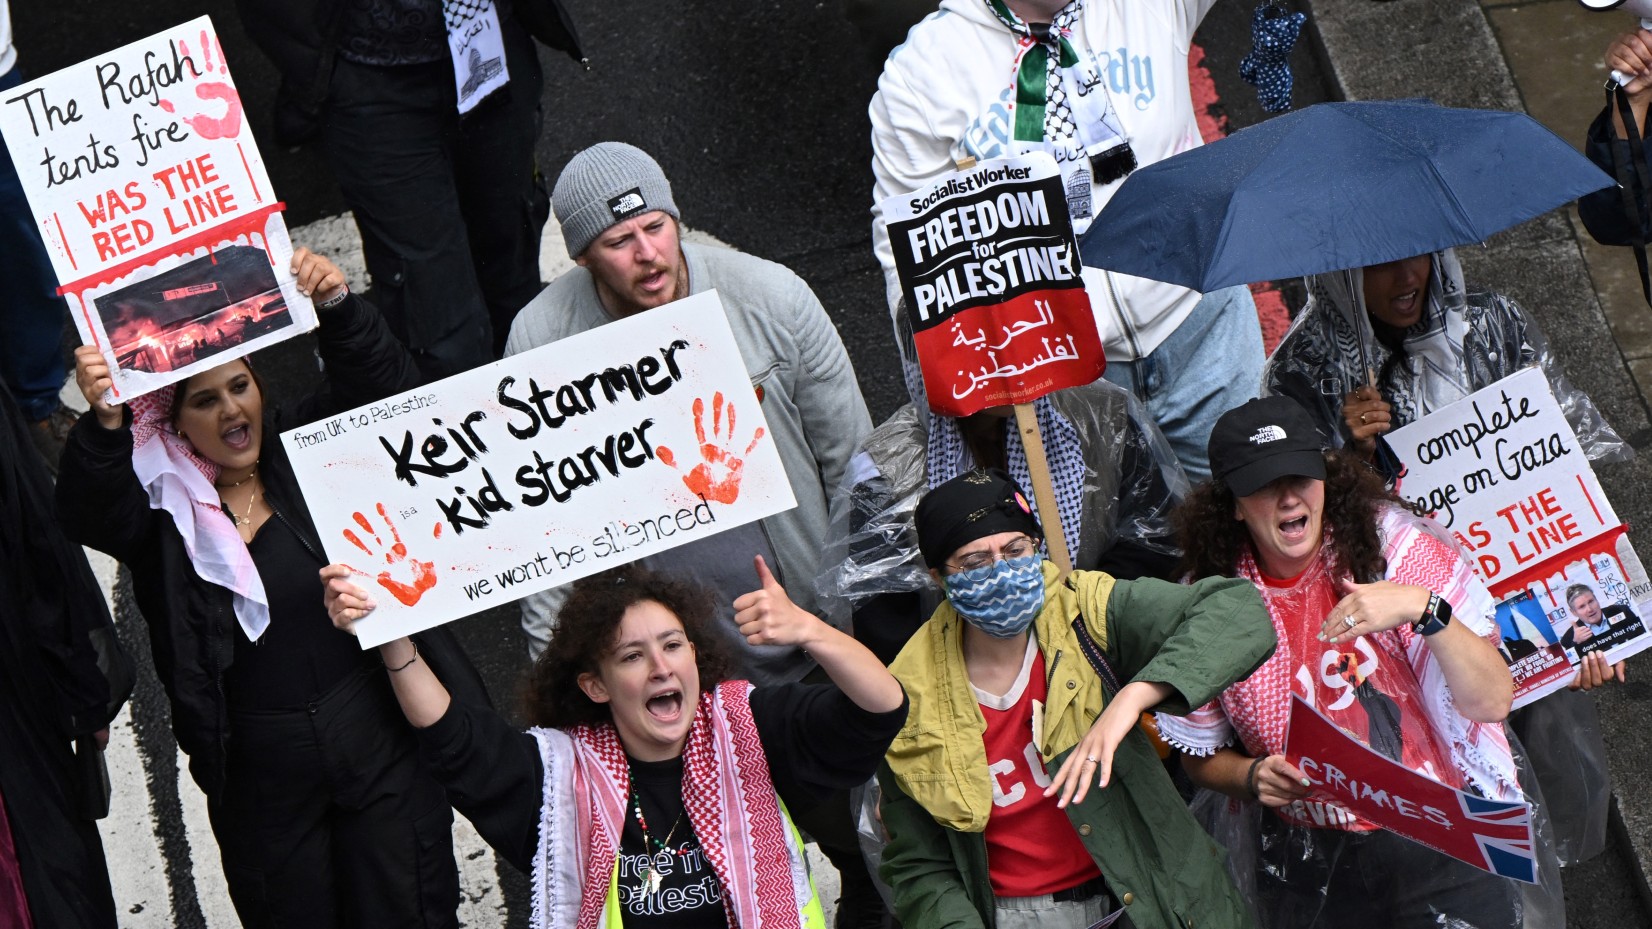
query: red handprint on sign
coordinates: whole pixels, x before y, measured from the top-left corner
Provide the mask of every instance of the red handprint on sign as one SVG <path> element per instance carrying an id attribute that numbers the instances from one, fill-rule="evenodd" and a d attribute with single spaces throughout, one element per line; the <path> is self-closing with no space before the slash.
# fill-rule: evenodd
<path id="1" fill-rule="evenodd" d="M 221 101 L 226 107 L 222 116 L 211 116 L 198 108 L 191 114 L 181 115 L 181 119 L 202 138 L 210 140 L 235 137 L 241 133 L 243 110 L 237 89 L 226 80 L 206 80 L 194 85 L 194 96 L 210 107 Z M 200 35 L 200 51 L 207 77 L 211 78 L 214 72 L 227 79 L 229 72 L 222 48 L 215 38 L 203 30 Z M 164 112 L 173 113 L 179 109 L 171 100 L 160 100 L 159 105 Z M 189 46 L 180 40 L 178 47 L 182 55 L 190 56 Z"/>
<path id="2" fill-rule="evenodd" d="M 708 501 L 731 504 L 738 498 L 744 465 L 744 455 L 749 455 L 766 433 L 759 426 L 741 457 L 737 457 L 726 447 L 734 442 L 736 413 L 732 402 L 727 404 L 727 430 L 723 431 L 722 414 L 725 407 L 722 393 L 715 392 L 712 402 L 712 428 L 709 442 L 704 421 L 705 405 L 702 397 L 693 401 L 694 424 L 702 461 L 682 476 L 685 486 L 692 492 Z M 660 460 L 669 466 L 677 468 L 676 456 L 668 447 L 660 446 L 656 451 Z"/>
<path id="3" fill-rule="evenodd" d="M 393 543 L 384 556 L 386 568 L 379 572 L 376 579 L 380 585 L 404 605 L 411 606 L 417 603 L 428 590 L 435 586 L 437 578 L 433 563 L 408 558 L 408 551 L 394 523 L 387 514 L 383 503 L 376 505 L 377 512 L 392 535 Z M 352 514 L 354 520 L 379 548 L 383 547 L 382 541 L 369 519 L 358 511 Z M 342 533 L 346 539 L 370 557 L 377 559 L 377 552 L 366 545 L 353 529 L 345 528 Z M 394 575 L 409 576 L 409 580 L 398 580 Z"/>

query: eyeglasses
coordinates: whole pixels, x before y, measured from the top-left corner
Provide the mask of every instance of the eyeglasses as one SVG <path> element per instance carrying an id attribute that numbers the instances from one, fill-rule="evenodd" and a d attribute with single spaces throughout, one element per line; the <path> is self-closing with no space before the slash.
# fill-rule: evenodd
<path id="1" fill-rule="evenodd" d="M 1038 549 L 1038 542 L 1024 535 L 1007 543 L 996 553 L 989 551 L 979 551 L 967 555 L 957 564 L 945 563 L 945 566 L 961 573 L 972 573 L 990 569 L 998 560 L 1016 560 L 1028 557 L 1036 553 Z"/>

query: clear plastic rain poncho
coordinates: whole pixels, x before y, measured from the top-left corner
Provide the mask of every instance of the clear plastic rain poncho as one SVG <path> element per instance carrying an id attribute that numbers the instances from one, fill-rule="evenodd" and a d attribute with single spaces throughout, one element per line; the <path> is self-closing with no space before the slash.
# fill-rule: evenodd
<path id="1" fill-rule="evenodd" d="M 1284 394 L 1298 400 L 1319 422 L 1335 448 L 1350 441 L 1341 413 L 1345 397 L 1368 380 L 1367 365 L 1377 376 L 1377 386 L 1392 408 L 1395 429 L 1529 366 L 1540 366 L 1590 461 L 1624 461 L 1633 457 L 1633 449 L 1617 435 L 1588 397 L 1569 382 L 1534 319 L 1511 299 L 1495 293 L 1468 293 L 1454 250 L 1434 252 L 1426 315 L 1404 334 L 1401 358 L 1373 336 L 1365 310 L 1361 269 L 1307 276 L 1308 302 L 1264 366 L 1262 395 Z"/>
<path id="2" fill-rule="evenodd" d="M 1189 488 L 1171 449 L 1141 404 L 1130 393 L 1101 379 L 1092 384 L 1051 393 L 1035 403 L 1067 543 L 1075 569 L 1105 568 L 1127 548 L 1167 562 L 1177 556 L 1169 515 Z M 872 432 L 850 464 L 845 482 L 832 503 L 831 523 L 816 592 L 834 622 L 882 594 L 920 593 L 921 622 L 942 599 L 919 553 L 913 518 L 918 501 L 928 489 L 975 466 L 955 419 L 934 414 L 924 405 L 915 365 L 907 364 L 909 387 L 920 400 L 902 407 Z M 1009 474 L 1030 491 L 1019 435 L 1011 418 L 1003 431 Z"/>
<path id="3" fill-rule="evenodd" d="M 1402 360 L 1370 335 L 1370 327 L 1356 315 L 1365 313 L 1361 271 L 1335 272 L 1305 278 L 1310 300 L 1264 368 L 1262 393 L 1289 395 L 1308 408 L 1337 448 L 1349 441 L 1341 413 L 1344 397 L 1367 380 L 1359 349 L 1361 339 L 1385 400 L 1392 405 L 1397 428 L 1526 367 L 1538 364 L 1591 462 L 1626 461 L 1634 450 L 1617 435 L 1586 394 L 1570 384 L 1535 320 L 1514 302 L 1496 293 L 1468 293 L 1457 257 L 1450 249 L 1434 253 L 1426 317 L 1405 334 Z M 1592 696 L 1567 692 L 1552 695 L 1515 712 L 1509 721 L 1523 739 L 1533 766 L 1552 801 L 1550 811 L 1561 862 L 1575 865 L 1604 849 L 1610 786 L 1597 714 Z"/>
<path id="4" fill-rule="evenodd" d="M 1235 572 L 1257 584 L 1273 618 L 1280 647 L 1255 673 L 1188 717 L 1158 715 L 1161 736 L 1189 755 L 1207 756 L 1231 747 L 1253 758 L 1282 752 L 1291 693 L 1301 694 L 1341 727 L 1377 751 L 1448 786 L 1501 800 L 1527 799 L 1534 807 L 1540 882 L 1530 886 L 1491 874 L 1375 827 L 1333 801 L 1313 796 L 1274 810 L 1203 791 L 1194 804 L 1195 815 L 1228 851 L 1234 881 L 1254 909 L 1258 924 L 1276 929 L 1445 926 L 1454 929 L 1538 929 L 1565 925 L 1558 866 L 1540 790 L 1502 725 L 1475 723 L 1459 713 L 1441 667 L 1424 638 L 1405 625 L 1338 645 L 1321 644 L 1315 636 L 1325 616 L 1343 596 L 1334 581 L 1341 573 L 1325 554 L 1300 577 L 1282 586 L 1268 583 L 1247 553 Z M 1379 518 L 1388 581 L 1425 586 L 1453 603 L 1453 621 L 1483 636 L 1495 636 L 1494 602 L 1450 538 L 1435 524 L 1389 506 Z"/>

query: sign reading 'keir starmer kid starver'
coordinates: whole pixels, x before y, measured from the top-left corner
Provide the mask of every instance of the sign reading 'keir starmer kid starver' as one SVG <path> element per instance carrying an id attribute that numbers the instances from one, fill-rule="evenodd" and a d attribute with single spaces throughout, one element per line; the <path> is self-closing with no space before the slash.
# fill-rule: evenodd
<path id="1" fill-rule="evenodd" d="M 1080 259 L 1058 167 L 1046 153 L 990 161 L 945 176 L 932 186 L 882 201 L 897 269 L 931 409 L 944 415 L 963 416 L 994 406 L 1026 403 L 1055 390 L 1094 382 L 1105 369 L 1103 350 L 1081 276 Z"/>

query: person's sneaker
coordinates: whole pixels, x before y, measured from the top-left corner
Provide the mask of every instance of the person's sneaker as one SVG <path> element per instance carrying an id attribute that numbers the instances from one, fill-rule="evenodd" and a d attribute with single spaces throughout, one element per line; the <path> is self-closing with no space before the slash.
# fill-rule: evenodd
<path id="1" fill-rule="evenodd" d="M 59 462 L 69 433 L 79 416 L 76 412 L 60 403 L 50 416 L 43 420 L 31 424 L 30 429 L 36 448 L 45 460 L 54 479 L 58 473 Z"/>

